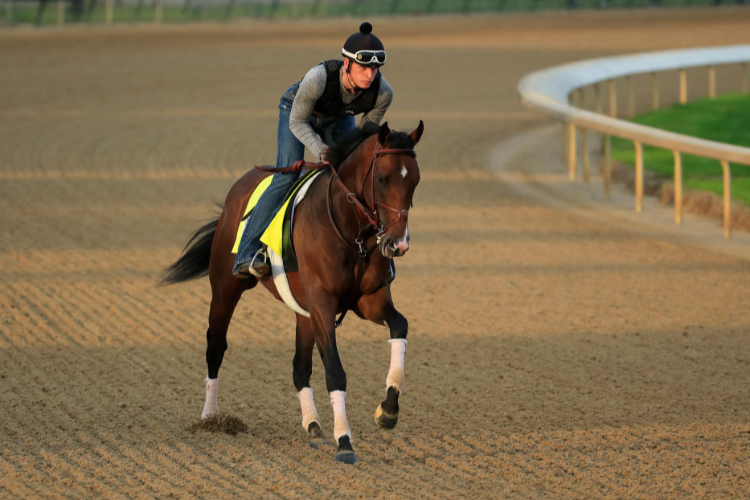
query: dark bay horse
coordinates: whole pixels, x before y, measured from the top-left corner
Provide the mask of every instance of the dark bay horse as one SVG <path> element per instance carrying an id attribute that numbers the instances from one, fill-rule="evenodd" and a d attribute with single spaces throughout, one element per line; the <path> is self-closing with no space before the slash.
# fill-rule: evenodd
<path id="1" fill-rule="evenodd" d="M 296 352 L 293 361 L 293 381 L 300 399 L 303 427 L 308 433 L 309 444 L 316 448 L 325 442 L 310 383 L 313 349 L 317 347 L 325 368 L 327 389 L 334 411 L 334 439 L 337 445 L 336 462 L 357 463 L 345 409 L 346 377 L 336 345 L 336 315 L 348 311 L 390 329 L 391 364 L 386 380 L 386 397 L 376 409 L 375 417 L 379 426 L 392 429 L 397 423 L 399 410 L 398 399 L 404 384 L 404 359 L 408 322 L 394 307 L 388 277 L 389 259 L 403 255 L 409 248 L 408 214 L 420 175 L 413 148 L 422 136 L 424 127 L 422 121 L 410 134 L 390 131 L 387 124 L 359 129 L 327 152 L 331 175 L 318 175 L 297 209 L 292 236 L 298 260 L 298 271 L 287 274 L 290 288 L 297 301 L 311 317 L 297 313 Z M 218 373 L 227 346 L 227 330 L 237 303 L 244 292 L 255 287 L 259 280 L 278 300 L 282 300 L 271 277 L 238 279 L 231 274 L 235 256 L 232 249 L 240 222 L 252 192 L 268 173 L 255 169 L 242 176 L 229 191 L 221 215 L 194 233 L 181 257 L 167 269 L 163 282 L 169 284 L 209 275 L 212 293 L 207 334 L 206 358 L 208 371 L 203 419 L 217 412 Z"/>

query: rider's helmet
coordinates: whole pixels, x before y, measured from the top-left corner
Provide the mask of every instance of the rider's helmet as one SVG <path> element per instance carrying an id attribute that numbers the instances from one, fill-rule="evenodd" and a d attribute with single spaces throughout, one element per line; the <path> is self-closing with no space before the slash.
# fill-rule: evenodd
<path id="1" fill-rule="evenodd" d="M 372 24 L 365 22 L 360 25 L 359 32 L 352 35 L 347 39 L 342 49 L 342 55 L 363 66 L 373 67 L 377 68 L 385 64 L 386 60 L 386 53 L 383 45 L 379 38 L 372 34 Z"/>

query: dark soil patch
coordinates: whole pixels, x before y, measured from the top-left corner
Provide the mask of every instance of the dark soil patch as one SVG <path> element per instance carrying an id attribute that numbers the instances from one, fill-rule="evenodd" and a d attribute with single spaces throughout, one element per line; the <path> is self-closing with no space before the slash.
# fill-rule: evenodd
<path id="1" fill-rule="evenodd" d="M 241 433 L 247 433 L 249 429 L 247 424 L 239 418 L 232 415 L 219 413 L 219 414 L 212 415 L 204 420 L 202 419 L 192 424 L 188 429 L 191 433 L 195 433 L 201 431 L 216 433 L 224 433 L 235 436 Z"/>

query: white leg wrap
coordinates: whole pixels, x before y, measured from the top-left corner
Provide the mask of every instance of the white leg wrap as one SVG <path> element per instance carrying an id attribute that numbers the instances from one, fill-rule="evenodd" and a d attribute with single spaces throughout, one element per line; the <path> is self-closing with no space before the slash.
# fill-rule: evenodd
<path id="1" fill-rule="evenodd" d="M 395 385 L 400 392 L 403 391 L 404 385 L 404 363 L 407 341 L 404 339 L 391 339 L 389 341 L 391 348 L 391 357 L 390 366 L 386 381 L 386 387 L 389 388 Z"/>
<path id="2" fill-rule="evenodd" d="M 213 379 L 205 378 L 206 388 L 206 398 L 204 408 L 202 414 L 202 419 L 205 419 L 218 412 L 218 379 Z"/>
<path id="3" fill-rule="evenodd" d="M 345 404 L 345 400 L 346 392 L 342 391 L 334 391 L 330 393 L 331 404 L 332 404 L 334 415 L 334 440 L 338 443 L 339 438 L 345 435 L 349 436 L 351 441 L 351 431 L 347 420 Z"/>
<path id="4" fill-rule="evenodd" d="M 306 432 L 311 422 L 316 421 L 320 425 L 320 418 L 314 400 L 313 390 L 309 387 L 303 389 L 297 393 L 300 401 L 302 416 L 302 427 Z"/>

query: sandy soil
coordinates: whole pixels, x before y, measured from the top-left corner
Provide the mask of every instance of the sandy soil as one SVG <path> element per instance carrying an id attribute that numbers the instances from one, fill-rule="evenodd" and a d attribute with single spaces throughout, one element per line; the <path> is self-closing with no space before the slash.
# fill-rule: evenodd
<path id="1" fill-rule="evenodd" d="M 169 288 L 155 287 L 162 269 L 177 257 L 189 233 L 210 217 L 234 180 L 252 165 L 271 162 L 275 153 L 276 103 L 281 92 L 316 62 L 331 57 L 357 23 L 350 20 L 292 23 L 0 32 L 0 497 L 376 497 L 380 498 L 507 497 L 742 497 L 750 493 L 750 308 L 750 262 L 664 240 L 655 235 L 588 219 L 519 195 L 486 168 L 492 145 L 547 122 L 520 106 L 514 87 L 523 74 L 552 65 L 595 56 L 674 47 L 750 43 L 750 9 L 721 9 L 388 19 L 372 21 L 391 52 L 385 74 L 397 92 L 388 120 L 393 127 L 407 130 L 424 118 L 427 130 L 418 150 L 423 176 L 412 215 L 412 251 L 398 263 L 395 302 L 411 323 L 401 419 L 395 432 L 377 430 L 371 415 L 383 394 L 389 354 L 386 329 L 349 318 L 339 333 L 340 353 L 349 378 L 348 412 L 360 463 L 354 467 L 335 465 L 331 446 L 316 452 L 307 446 L 291 376 L 294 315 L 263 292 L 246 296 L 237 309 L 221 374 L 220 408 L 246 421 L 250 431 L 235 436 L 189 431 L 202 409 L 206 318 L 210 294 L 207 280 Z M 313 379 L 326 432 L 333 428 L 318 359 Z M 705 88 L 703 76 L 691 74 L 691 90 Z M 719 92 L 737 83 L 720 77 Z"/>

